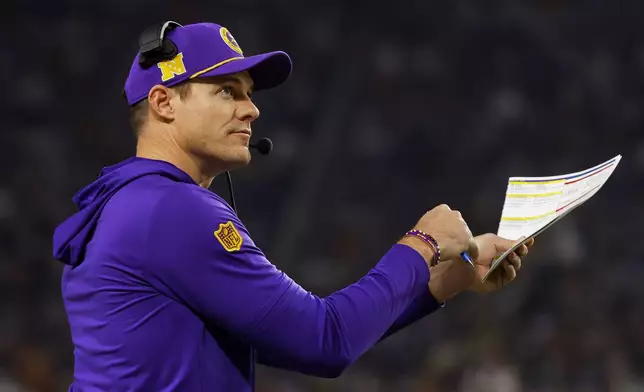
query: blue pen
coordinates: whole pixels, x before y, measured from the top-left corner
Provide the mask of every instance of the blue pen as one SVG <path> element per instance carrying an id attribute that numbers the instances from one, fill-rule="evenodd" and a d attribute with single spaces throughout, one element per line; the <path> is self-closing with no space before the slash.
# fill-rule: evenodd
<path id="1" fill-rule="evenodd" d="M 460 255 L 462 259 L 468 263 L 473 267 L 474 267 L 474 265 L 473 261 L 471 257 L 467 251 L 465 251 L 460 254 Z"/>

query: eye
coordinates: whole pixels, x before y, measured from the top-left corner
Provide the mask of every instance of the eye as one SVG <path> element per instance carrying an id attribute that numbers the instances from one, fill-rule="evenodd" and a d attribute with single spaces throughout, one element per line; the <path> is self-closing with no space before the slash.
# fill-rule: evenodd
<path id="1" fill-rule="evenodd" d="M 221 93 L 226 96 L 231 96 L 231 98 L 234 94 L 234 91 L 232 87 L 228 86 L 225 86 L 220 89 L 220 91 Z"/>

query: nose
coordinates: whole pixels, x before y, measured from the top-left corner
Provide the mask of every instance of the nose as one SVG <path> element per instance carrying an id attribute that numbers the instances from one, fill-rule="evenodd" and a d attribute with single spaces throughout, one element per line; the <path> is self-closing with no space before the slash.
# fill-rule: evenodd
<path id="1" fill-rule="evenodd" d="M 249 99 L 243 101 L 239 103 L 238 110 L 238 118 L 242 121 L 246 122 L 251 123 L 258 118 L 260 114 L 259 110 L 255 104 Z"/>

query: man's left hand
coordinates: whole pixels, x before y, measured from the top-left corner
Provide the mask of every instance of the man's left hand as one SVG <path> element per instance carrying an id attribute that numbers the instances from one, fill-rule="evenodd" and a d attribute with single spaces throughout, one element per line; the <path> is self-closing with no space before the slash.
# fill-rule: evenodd
<path id="1" fill-rule="evenodd" d="M 491 233 L 488 233 L 475 238 L 479 248 L 479 254 L 477 260 L 474 262 L 475 278 L 469 290 L 481 293 L 486 293 L 495 291 L 505 286 L 514 280 L 521 267 L 522 260 L 528 253 L 528 248 L 534 244 L 534 238 L 529 239 L 527 242 L 519 247 L 506 258 L 497 269 L 495 269 L 485 282 L 480 282 L 489 271 L 495 256 L 499 255 L 511 248 L 518 242 L 524 240 L 514 241 L 503 238 Z"/>
<path id="2" fill-rule="evenodd" d="M 432 294 L 440 303 L 462 292 L 468 290 L 480 293 L 487 293 L 495 291 L 507 285 L 515 279 L 518 271 L 521 267 L 522 258 L 527 255 L 529 247 L 534 244 L 533 237 L 508 256 L 484 283 L 480 282 L 490 269 L 494 257 L 501 254 L 515 245 L 518 241 L 509 240 L 490 233 L 474 237 L 479 249 L 479 253 L 474 263 L 474 268 L 463 260 L 459 259 L 442 261 L 436 266 L 431 268 L 429 288 Z"/>

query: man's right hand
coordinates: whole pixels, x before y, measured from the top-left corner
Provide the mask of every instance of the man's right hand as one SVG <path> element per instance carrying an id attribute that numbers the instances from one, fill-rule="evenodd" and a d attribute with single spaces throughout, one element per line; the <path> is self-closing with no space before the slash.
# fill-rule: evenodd
<path id="1" fill-rule="evenodd" d="M 463 251 L 467 251 L 474 260 L 478 257 L 478 247 L 466 223 L 459 212 L 451 209 L 448 205 L 443 204 L 436 207 L 424 214 L 420 219 L 414 228 L 422 231 L 432 236 L 438 244 L 440 249 L 440 261 L 458 258 Z M 410 241 L 404 239 L 399 243 L 403 243 L 419 251 L 421 254 L 426 255 L 428 246 L 419 240 Z M 427 247 L 423 249 L 418 249 L 418 247 Z"/>

